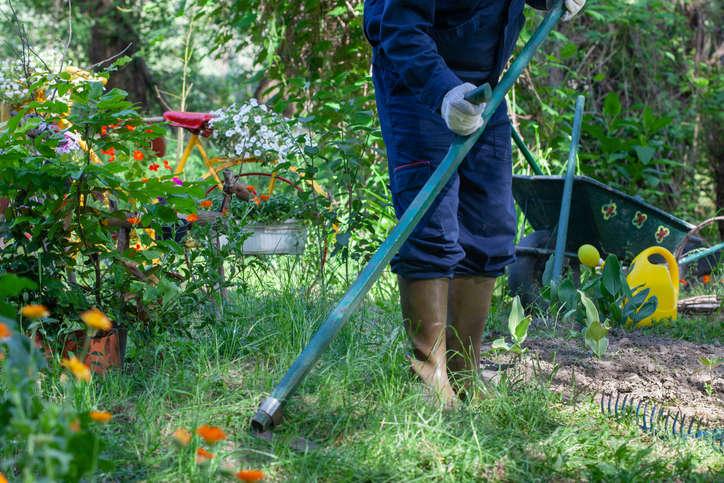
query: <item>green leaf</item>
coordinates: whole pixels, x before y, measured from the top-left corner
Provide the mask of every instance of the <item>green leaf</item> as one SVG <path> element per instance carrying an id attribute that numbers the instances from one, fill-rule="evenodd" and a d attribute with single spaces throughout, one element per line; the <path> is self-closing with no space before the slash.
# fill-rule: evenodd
<path id="1" fill-rule="evenodd" d="M 525 314 L 524 310 L 520 301 L 520 297 L 516 296 L 513 301 L 508 321 L 509 330 L 512 336 L 516 333 L 516 328 L 525 318 Z"/>
<path id="2" fill-rule="evenodd" d="M 643 118 L 643 123 L 644 127 L 648 129 L 653 123 L 655 119 L 655 117 L 651 108 L 647 106 L 644 111 Z"/>
<path id="3" fill-rule="evenodd" d="M 597 320 L 595 320 L 589 324 L 585 334 L 585 339 L 586 343 L 598 357 L 601 357 L 605 352 L 608 346 L 608 341 L 605 337 L 610 329 L 604 326 Z"/>
<path id="4" fill-rule="evenodd" d="M 560 301 L 564 304 L 566 308 L 570 310 L 575 308 L 575 304 L 577 293 L 575 286 L 571 279 L 568 278 L 563 281 L 558 288 L 558 297 Z"/>
<path id="5" fill-rule="evenodd" d="M 552 279 L 553 272 L 553 268 L 555 261 L 555 255 L 551 255 L 547 261 L 545 265 L 542 280 L 543 285 L 545 286 L 549 285 Z"/>
<path id="6" fill-rule="evenodd" d="M 640 161 L 645 165 L 648 165 L 651 160 L 652 160 L 655 153 L 655 149 L 648 147 L 634 145 L 632 147 Z"/>
<path id="7" fill-rule="evenodd" d="M 531 317 L 529 316 L 522 321 L 517 326 L 513 335 L 515 340 L 517 344 L 522 344 L 526 340 L 527 336 L 527 331 L 529 326 L 531 322 Z"/>
<path id="8" fill-rule="evenodd" d="M 562 49 L 561 47 L 560 54 L 563 59 L 564 59 L 572 57 L 578 49 L 578 46 L 572 42 L 568 41 L 566 44 Z"/>
<path id="9" fill-rule="evenodd" d="M 496 340 L 492 343 L 492 348 L 495 349 L 501 349 L 506 351 L 510 351 L 514 345 L 506 343 L 504 338 L 501 338 Z"/>
<path id="10" fill-rule="evenodd" d="M 599 318 L 598 311 L 593 303 L 583 292 L 579 291 L 581 299 L 586 311 L 586 322 L 588 327 L 594 322 L 598 322 Z"/>
<path id="11" fill-rule="evenodd" d="M 621 105 L 620 100 L 618 95 L 615 91 L 611 91 L 607 96 L 604 103 L 603 113 L 608 116 L 613 117 L 618 116 L 621 112 Z"/>
<path id="12" fill-rule="evenodd" d="M 609 254 L 604 265 L 602 276 L 602 285 L 610 295 L 615 297 L 621 289 L 621 271 L 620 264 L 616 256 L 612 254 Z"/>
<path id="13" fill-rule="evenodd" d="M 38 288 L 36 283 L 26 278 L 20 277 L 14 274 L 9 273 L 0 277 L 0 296 L 5 297 L 18 295 L 23 289 L 35 290 Z"/>

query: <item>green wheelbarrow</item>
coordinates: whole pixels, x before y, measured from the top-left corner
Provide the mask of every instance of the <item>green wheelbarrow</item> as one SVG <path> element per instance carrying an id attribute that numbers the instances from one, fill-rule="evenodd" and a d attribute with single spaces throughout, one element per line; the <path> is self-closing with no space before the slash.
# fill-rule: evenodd
<path id="1" fill-rule="evenodd" d="M 526 220 L 535 231 L 522 239 L 516 247 L 516 262 L 509 267 L 508 280 L 511 296 L 520 295 L 523 305 L 531 305 L 538 300 L 545 264 L 551 255 L 555 255 L 553 278 L 559 279 L 565 266 L 573 272 L 575 281 L 580 270 L 577 253 L 579 247 L 587 243 L 596 247 L 604 258 L 611 253 L 626 264 L 645 249 L 652 246 L 661 246 L 676 254 L 682 276 L 697 278 L 710 273 L 720 262 L 718 252 L 724 248 L 724 243 L 707 248 L 701 247 L 703 240 L 695 235 L 704 224 L 695 226 L 651 205 L 586 176 L 575 176 L 575 157 L 583 105 L 583 101 L 579 98 L 575 117 L 566 176 L 544 176 L 533 157 L 517 133 L 513 131 L 514 139 L 536 176 L 514 175 L 512 189 L 514 198 Z M 663 263 L 663 258 L 656 261 L 652 255 L 652 263 Z"/>

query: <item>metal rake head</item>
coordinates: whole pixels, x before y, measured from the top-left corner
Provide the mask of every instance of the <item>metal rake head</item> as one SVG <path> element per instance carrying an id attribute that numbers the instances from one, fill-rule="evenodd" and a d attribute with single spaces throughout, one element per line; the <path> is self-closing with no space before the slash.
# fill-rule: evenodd
<path id="1" fill-rule="evenodd" d="M 697 438 L 710 442 L 716 451 L 724 454 L 724 429 L 710 429 L 708 424 L 704 422 L 704 426 L 702 430 L 702 420 L 694 417 L 690 418 L 688 428 L 685 428 L 686 416 L 679 411 L 672 416 L 670 411 L 659 405 L 654 401 L 652 410 L 648 411 L 650 400 L 645 402 L 640 398 L 637 403 L 633 396 L 630 401 L 627 394 L 621 403 L 620 398 L 621 393 L 616 393 L 616 397 L 614 402 L 614 392 L 610 392 L 606 402 L 606 394 L 602 393 L 601 404 L 601 411 L 605 416 L 614 416 L 617 420 L 635 418 L 637 424 L 643 431 L 650 431 L 653 435 L 663 438 L 667 437 L 682 438 Z M 671 428 L 668 427 L 671 419 Z M 696 428 L 693 427 L 696 422 Z"/>

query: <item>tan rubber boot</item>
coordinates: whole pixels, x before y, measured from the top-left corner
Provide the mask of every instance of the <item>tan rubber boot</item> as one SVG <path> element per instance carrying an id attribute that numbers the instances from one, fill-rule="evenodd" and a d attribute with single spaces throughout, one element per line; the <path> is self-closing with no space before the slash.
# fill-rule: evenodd
<path id="1" fill-rule="evenodd" d="M 398 278 L 402 313 L 405 329 L 412 344 L 411 368 L 434 394 L 435 402 L 446 409 L 450 409 L 459 403 L 449 383 L 446 366 L 446 328 L 449 278 L 422 279 L 424 280 Z"/>
<path id="2" fill-rule="evenodd" d="M 471 391 L 480 397 L 485 397 L 486 391 L 482 390 L 482 380 L 479 373 L 481 345 L 496 279 L 488 277 L 476 276 L 455 275 L 449 285 L 447 341 L 448 357 L 447 365 L 450 379 L 458 395 L 462 397 L 469 396 Z"/>

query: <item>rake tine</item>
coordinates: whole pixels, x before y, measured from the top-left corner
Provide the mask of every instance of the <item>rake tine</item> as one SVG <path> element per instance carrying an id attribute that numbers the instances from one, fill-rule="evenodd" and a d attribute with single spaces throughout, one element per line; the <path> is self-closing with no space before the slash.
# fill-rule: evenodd
<path id="1" fill-rule="evenodd" d="M 605 400 L 605 397 L 606 395 L 604 391 L 601 398 L 601 410 L 602 414 L 606 415 L 605 410 L 604 404 Z"/>
<path id="2" fill-rule="evenodd" d="M 650 415 L 650 419 L 649 424 L 650 422 L 650 428 L 654 433 L 655 435 L 655 416 L 657 405 L 654 405 L 654 409 L 653 407 L 652 412 Z"/>
<path id="3" fill-rule="evenodd" d="M 613 393 L 613 391 L 610 395 L 608 403 L 608 413 L 611 414 L 611 405 Z"/>
<path id="4" fill-rule="evenodd" d="M 622 415 L 625 416 L 626 416 L 626 407 L 628 395 L 626 395 L 623 402 L 622 407 Z"/>
<path id="5" fill-rule="evenodd" d="M 648 407 L 649 401 L 647 401 L 642 415 L 643 419 L 643 429 L 645 430 L 649 429 L 648 428 L 646 424 L 647 409 Z"/>
<path id="6" fill-rule="evenodd" d="M 615 416 L 618 417 L 618 412 L 620 396 L 620 391 L 617 395 L 617 397 L 615 405 Z"/>
<path id="7" fill-rule="evenodd" d="M 679 414 L 680 413 L 676 413 L 672 425 L 672 432 L 674 436 L 675 438 L 676 436 L 676 424 L 678 420 Z"/>
<path id="8" fill-rule="evenodd" d="M 690 422 L 689 429 L 688 427 L 687 434 L 690 435 L 691 435 L 691 429 L 693 425 L 694 421 L 695 423 L 696 417 L 694 416 L 692 416 L 692 418 Z"/>

